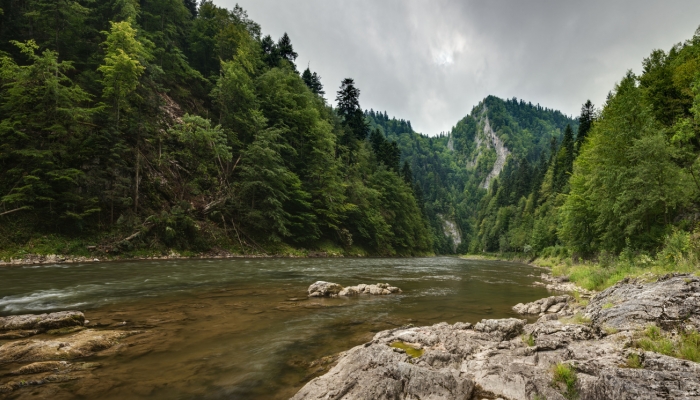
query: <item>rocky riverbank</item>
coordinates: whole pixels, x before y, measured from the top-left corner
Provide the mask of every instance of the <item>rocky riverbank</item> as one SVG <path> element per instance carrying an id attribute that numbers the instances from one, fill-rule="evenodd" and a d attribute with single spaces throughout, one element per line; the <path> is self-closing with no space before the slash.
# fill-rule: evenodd
<path id="1" fill-rule="evenodd" d="M 262 258 L 285 257 L 307 257 L 311 258 L 320 257 L 328 257 L 328 255 L 317 255 L 320 253 L 311 253 L 307 255 L 273 254 L 274 255 L 262 254 L 241 254 L 219 251 L 217 252 L 210 252 L 189 256 L 184 256 L 174 252 L 167 255 L 139 256 L 134 257 L 116 254 L 109 256 L 102 255 L 90 256 L 81 256 L 59 255 L 55 254 L 43 255 L 28 254 L 21 258 L 11 258 L 7 260 L 0 259 L 0 267 L 7 266 L 13 266 L 55 264 L 88 263 L 97 262 L 135 260 L 169 260 L 192 259 L 214 259 L 237 258 Z"/>
<path id="2" fill-rule="evenodd" d="M 547 400 L 568 399 L 700 399 L 700 309 L 700 278 L 689 275 L 668 275 L 651 284 L 625 280 L 591 297 L 588 305 L 573 304 L 570 297 L 546 299 L 516 307 L 527 313 L 543 313 L 538 321 L 531 324 L 519 319 L 483 320 L 478 324 L 459 323 L 452 325 L 445 323 L 424 327 L 404 327 L 376 333 L 372 341 L 347 351 L 328 373 L 311 381 L 296 394 L 292 399 L 362 399 L 375 398 L 472 399 Z"/>

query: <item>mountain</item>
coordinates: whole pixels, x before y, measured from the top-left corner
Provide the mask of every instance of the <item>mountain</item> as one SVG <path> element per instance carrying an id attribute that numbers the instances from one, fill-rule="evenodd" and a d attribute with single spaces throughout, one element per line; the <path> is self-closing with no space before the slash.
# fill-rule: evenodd
<path id="1" fill-rule="evenodd" d="M 478 213 L 481 201 L 492 187 L 493 182 L 512 174 L 513 169 L 521 165 L 537 165 L 538 160 L 546 158 L 563 138 L 567 126 L 577 130 L 578 121 L 558 111 L 513 98 L 504 100 L 494 96 L 489 96 L 476 106 L 446 134 L 430 137 L 413 131 L 410 122 L 389 117 L 385 112 L 367 111 L 366 117 L 372 129 L 379 129 L 388 140 L 397 142 L 402 158 L 409 165 L 424 202 L 427 215 L 434 233 L 435 250 L 441 253 L 467 252 L 478 237 Z"/>

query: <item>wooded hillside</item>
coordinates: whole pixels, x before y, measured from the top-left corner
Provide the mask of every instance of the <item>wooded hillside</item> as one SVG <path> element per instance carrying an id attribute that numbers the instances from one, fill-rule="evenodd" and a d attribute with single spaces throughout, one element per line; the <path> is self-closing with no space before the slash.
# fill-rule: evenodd
<path id="1" fill-rule="evenodd" d="M 360 91 L 351 78 L 337 83 L 338 108 L 332 109 L 324 96 L 335 96 L 311 70 L 299 72 L 294 62 L 297 55 L 287 34 L 275 41 L 238 6 L 229 11 L 209 1 L 175 0 L 136 1 L 132 0 L 2 0 L 0 32 L 0 247 L 11 255 L 16 251 L 84 252 L 87 245 L 111 252 L 206 251 L 219 248 L 236 252 L 264 252 L 284 248 L 327 249 L 355 254 L 408 255 L 432 252 L 432 235 L 410 181 L 387 163 L 367 139 L 369 132 L 359 101 Z"/>

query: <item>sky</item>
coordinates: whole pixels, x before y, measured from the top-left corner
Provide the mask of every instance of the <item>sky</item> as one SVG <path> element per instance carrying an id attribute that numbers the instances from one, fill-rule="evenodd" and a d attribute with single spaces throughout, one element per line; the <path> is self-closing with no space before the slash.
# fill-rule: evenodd
<path id="1" fill-rule="evenodd" d="M 654 49 L 669 50 L 674 44 L 690 39 L 700 24 L 700 0 L 671 0 L 663 1 L 633 0 L 580 1 L 562 0 L 351 0 L 213 0 L 216 5 L 231 8 L 237 3 L 248 12 L 249 17 L 261 25 L 263 33 L 276 39 L 287 32 L 299 57 L 296 63 L 300 71 L 308 66 L 320 75 L 329 102 L 333 103 L 342 78 L 352 77 L 361 91 L 360 103 L 363 108 L 385 111 L 391 116 L 410 120 L 415 131 L 430 135 L 447 132 L 487 95 L 494 95 L 503 98 L 515 97 L 578 117 L 582 105 L 588 98 L 598 106 L 602 105 L 607 95 L 629 69 L 640 74 L 643 60 Z"/>

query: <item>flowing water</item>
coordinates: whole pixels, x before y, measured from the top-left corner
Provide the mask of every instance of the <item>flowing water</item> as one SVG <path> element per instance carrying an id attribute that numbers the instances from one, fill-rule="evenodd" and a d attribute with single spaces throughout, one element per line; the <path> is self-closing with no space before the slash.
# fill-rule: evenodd
<path id="1" fill-rule="evenodd" d="M 304 383 L 326 370 L 333 355 L 370 340 L 377 331 L 408 325 L 429 325 L 440 322 L 477 322 L 484 318 L 500 318 L 516 316 L 510 309 L 515 303 L 532 301 L 547 295 L 546 289 L 531 285 L 541 271 L 533 267 L 506 262 L 465 260 L 454 257 L 400 259 L 240 259 L 140 261 L 0 268 L 0 315 L 36 313 L 64 310 L 82 310 L 95 329 L 119 329 L 144 331 L 126 339 L 116 347 L 88 360 L 101 365 L 86 378 L 47 386 L 34 394 L 55 398 L 152 399 L 283 399 L 292 396 Z M 323 299 L 306 299 L 306 288 L 318 279 L 346 285 L 387 282 L 404 290 L 400 295 Z M 0 365 L 0 376 L 17 366 Z"/>

